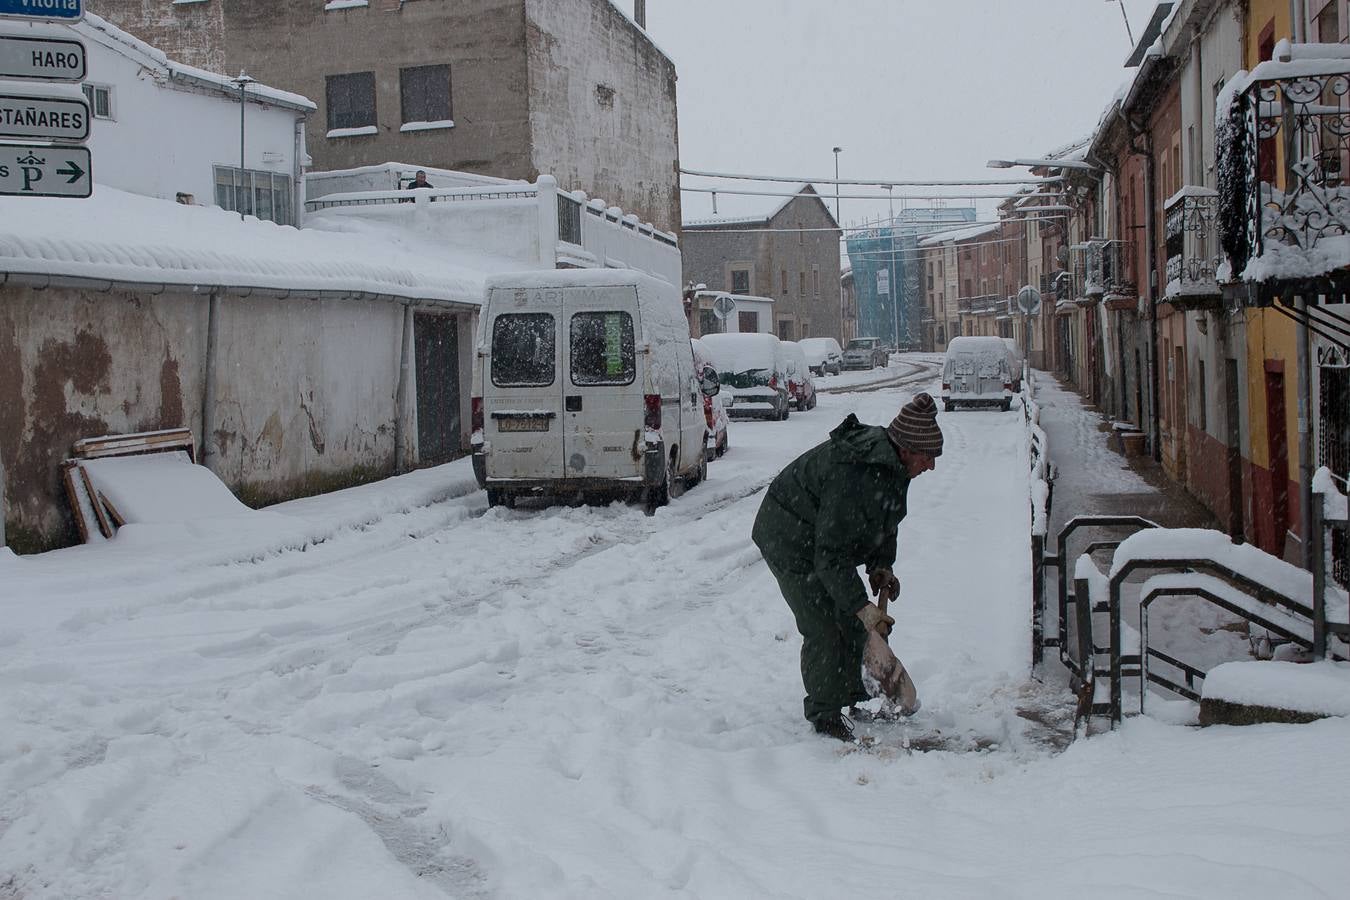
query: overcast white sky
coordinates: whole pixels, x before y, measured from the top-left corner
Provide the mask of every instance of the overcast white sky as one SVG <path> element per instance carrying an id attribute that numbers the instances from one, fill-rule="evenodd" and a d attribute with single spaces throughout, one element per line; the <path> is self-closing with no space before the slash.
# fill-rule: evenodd
<path id="1" fill-rule="evenodd" d="M 1130 73 L 1122 66 L 1131 49 L 1117 2 L 1105 0 L 648 0 L 648 31 L 677 64 L 681 163 L 686 169 L 827 177 L 835 170 L 831 147 L 841 146 L 840 177 L 973 179 L 1007 177 L 1025 170 L 987 170 L 988 158 L 1036 156 L 1090 133 L 1117 87 Z M 771 209 L 779 200 L 718 195 L 718 213 L 747 214 Z M 885 203 L 843 200 L 842 216 L 846 223 L 885 213 Z M 1154 0 L 1125 0 L 1134 37 L 1140 37 L 1155 5 Z M 683 194 L 685 220 L 711 214 L 708 194 Z M 685 179 L 686 185 L 709 185 L 706 179 Z M 614 0 L 631 13 L 631 0 Z"/>

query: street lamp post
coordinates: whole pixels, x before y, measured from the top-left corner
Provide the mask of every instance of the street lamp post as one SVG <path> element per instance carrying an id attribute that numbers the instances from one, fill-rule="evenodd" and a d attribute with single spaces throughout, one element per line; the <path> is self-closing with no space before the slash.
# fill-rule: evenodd
<path id="1" fill-rule="evenodd" d="M 895 224 L 893 208 L 893 184 L 884 185 L 888 193 L 888 222 L 890 241 L 890 247 L 888 271 L 888 299 L 892 308 L 892 345 L 898 349 L 899 341 L 898 290 L 895 268 Z"/>
<path id="2" fill-rule="evenodd" d="M 245 214 L 245 205 L 240 195 L 240 186 L 243 182 L 246 169 L 245 162 L 245 138 L 246 88 L 254 80 L 241 69 L 240 74 L 231 81 L 238 86 L 241 112 L 240 117 L 240 157 L 238 173 L 235 180 L 235 200 L 242 222 Z"/>
<path id="3" fill-rule="evenodd" d="M 845 239 L 840 212 L 839 157 L 843 148 L 837 146 L 832 148 L 835 164 L 836 224 L 840 231 L 840 240 L 842 245 Z M 841 273 L 839 285 L 840 338 L 846 338 L 844 325 L 846 318 L 846 311 L 845 292 Z M 846 243 L 841 249 L 846 253 Z"/>

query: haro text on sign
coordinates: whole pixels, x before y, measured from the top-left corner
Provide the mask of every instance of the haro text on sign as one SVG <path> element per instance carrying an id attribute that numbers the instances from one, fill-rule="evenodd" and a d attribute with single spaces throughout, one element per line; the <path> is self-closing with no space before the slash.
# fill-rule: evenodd
<path id="1" fill-rule="evenodd" d="M 34 79 L 75 82 L 82 81 L 86 75 L 86 52 L 82 43 L 73 39 L 22 36 L 0 34 L 0 78 Z"/>

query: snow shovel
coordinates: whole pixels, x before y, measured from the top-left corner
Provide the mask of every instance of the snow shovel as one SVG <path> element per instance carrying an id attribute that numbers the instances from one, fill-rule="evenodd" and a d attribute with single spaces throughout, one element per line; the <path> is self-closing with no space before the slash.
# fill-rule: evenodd
<path id="1" fill-rule="evenodd" d="M 884 638 L 875 631 L 869 631 L 864 650 L 864 666 L 867 672 L 878 684 L 888 706 L 903 716 L 913 715 L 921 706 L 916 689 L 904 666 L 888 645 L 888 638 Z M 890 598 L 887 591 L 882 591 L 877 601 L 878 608 L 885 615 Z"/>

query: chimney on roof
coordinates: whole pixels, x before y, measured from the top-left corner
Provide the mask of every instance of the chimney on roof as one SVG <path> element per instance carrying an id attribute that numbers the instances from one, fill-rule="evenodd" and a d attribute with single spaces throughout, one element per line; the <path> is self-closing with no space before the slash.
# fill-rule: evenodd
<path id="1" fill-rule="evenodd" d="M 641 28 L 646 29 L 646 0 L 634 0 L 634 19 L 637 25 Z"/>

